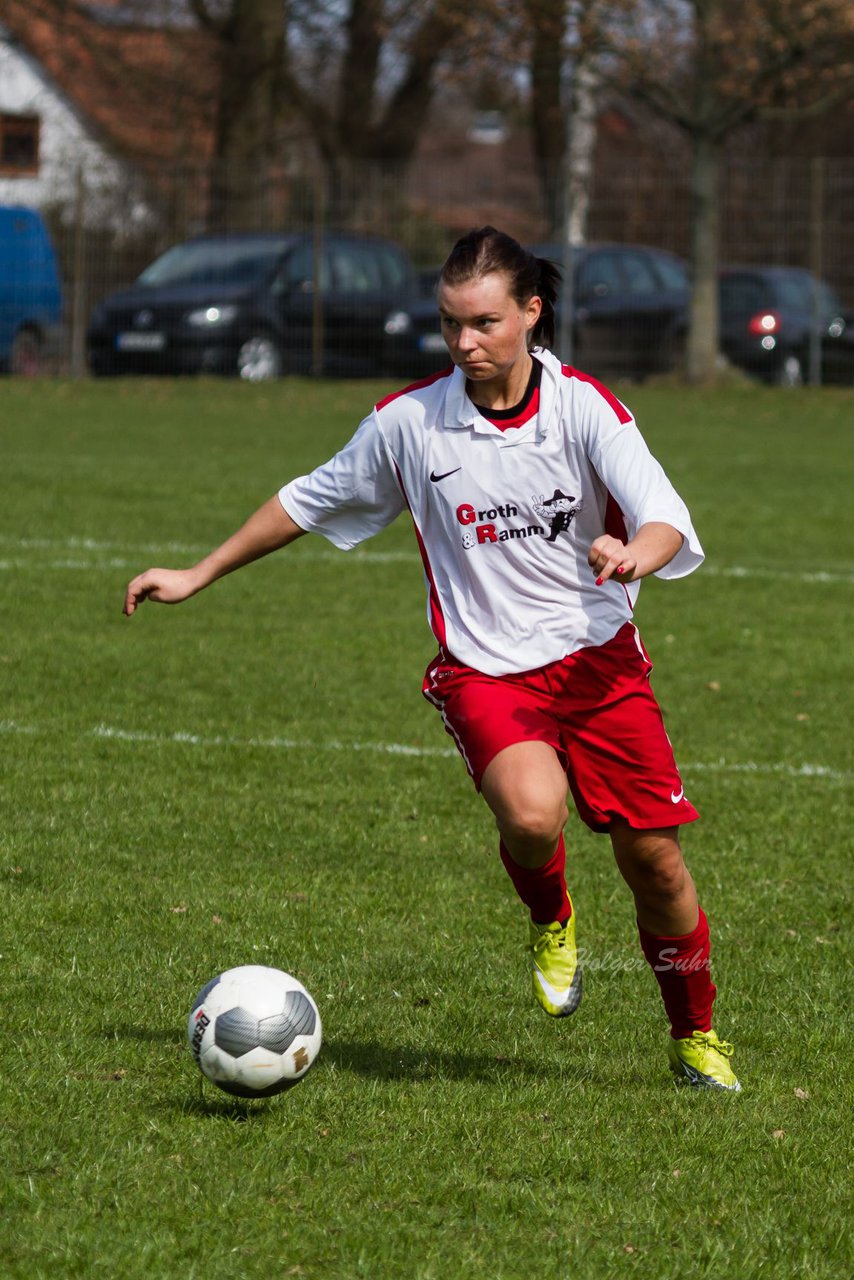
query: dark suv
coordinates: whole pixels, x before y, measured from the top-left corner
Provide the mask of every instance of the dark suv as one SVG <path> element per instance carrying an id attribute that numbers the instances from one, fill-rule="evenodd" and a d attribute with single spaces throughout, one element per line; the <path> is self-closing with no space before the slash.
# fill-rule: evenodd
<path id="1" fill-rule="evenodd" d="M 765 267 L 732 267 L 721 271 L 719 283 L 721 349 L 731 363 L 765 380 L 784 386 L 798 386 L 806 380 L 811 364 L 811 334 L 816 331 L 821 380 L 831 382 L 854 382 L 854 323 L 830 288 L 804 268 L 770 266 Z"/>
<path id="2" fill-rule="evenodd" d="M 572 363 L 595 375 L 641 377 L 675 368 L 684 348 L 690 288 L 686 265 L 668 252 L 638 245 L 601 243 L 573 249 L 573 288 Z M 441 334 L 435 300 L 423 298 L 389 316 L 386 325 L 388 363 L 398 373 L 416 375 L 436 371 L 449 361 Z M 545 244 L 530 247 L 535 254 L 561 264 L 562 246 Z"/>
<path id="3" fill-rule="evenodd" d="M 379 238 L 328 233 L 318 251 L 310 234 L 240 234 L 202 237 L 174 246 L 151 264 L 128 290 L 108 296 L 92 313 L 87 334 L 88 364 L 95 375 L 146 373 L 231 373 L 253 381 L 271 378 L 287 371 L 367 376 L 382 371 L 384 326 L 388 313 L 418 288 L 414 269 L 406 253 L 396 244 Z"/>

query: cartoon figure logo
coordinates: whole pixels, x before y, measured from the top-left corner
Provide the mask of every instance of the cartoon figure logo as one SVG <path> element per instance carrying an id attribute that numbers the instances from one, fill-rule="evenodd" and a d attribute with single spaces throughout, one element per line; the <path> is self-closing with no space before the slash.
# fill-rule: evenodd
<path id="1" fill-rule="evenodd" d="M 573 496 L 569 496 L 556 489 L 552 497 L 547 499 L 541 494 L 539 498 L 532 496 L 532 502 L 534 509 L 543 520 L 549 522 L 550 530 L 547 542 L 555 542 L 560 533 L 568 531 L 573 519 L 582 509 L 583 504 Z"/>

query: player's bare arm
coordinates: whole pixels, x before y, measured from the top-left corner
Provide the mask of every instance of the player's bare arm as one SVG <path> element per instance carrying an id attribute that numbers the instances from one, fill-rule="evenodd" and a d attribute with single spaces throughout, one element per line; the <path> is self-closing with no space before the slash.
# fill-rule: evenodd
<path id="1" fill-rule="evenodd" d="M 293 542 L 305 533 L 284 510 L 278 497 L 274 495 L 248 518 L 245 524 L 219 547 L 189 569 L 149 568 L 131 581 L 126 590 L 123 612 L 130 617 L 144 600 L 149 599 L 157 603 L 174 604 L 184 601 L 227 574 Z"/>
<path id="2" fill-rule="evenodd" d="M 597 586 L 614 576 L 621 582 L 633 581 L 649 575 L 670 562 L 681 548 L 683 541 L 683 535 L 672 526 L 663 522 L 650 522 L 641 526 L 634 538 L 626 543 L 607 534 L 595 539 L 588 553 L 588 562 L 596 576 Z"/>

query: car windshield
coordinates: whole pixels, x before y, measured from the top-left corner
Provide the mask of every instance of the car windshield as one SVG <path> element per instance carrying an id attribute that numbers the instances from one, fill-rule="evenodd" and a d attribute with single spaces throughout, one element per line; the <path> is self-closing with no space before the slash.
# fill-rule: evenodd
<path id="1" fill-rule="evenodd" d="M 655 267 L 667 288 L 676 291 L 688 292 L 688 275 L 683 265 L 674 258 L 661 255 L 654 258 Z"/>
<path id="2" fill-rule="evenodd" d="M 188 243 L 171 248 L 142 272 L 136 283 L 145 286 L 200 284 L 250 284 L 258 282 L 271 272 L 287 244 L 286 240 L 236 241 L 223 239 Z"/>
<path id="3" fill-rule="evenodd" d="M 810 310 L 812 303 L 812 285 L 809 277 L 805 274 L 779 275 L 776 284 L 776 292 L 781 304 L 795 310 Z"/>
<path id="4" fill-rule="evenodd" d="M 839 316 L 843 314 L 843 307 L 839 298 L 833 290 L 823 282 L 819 282 L 818 287 L 818 293 L 822 309 L 826 314 L 834 316 Z"/>
<path id="5" fill-rule="evenodd" d="M 812 311 L 814 304 L 814 290 L 820 313 L 830 316 L 835 316 L 841 314 L 842 310 L 841 304 L 829 286 L 813 277 L 804 276 L 798 280 L 797 290 L 791 290 L 787 293 L 785 289 L 781 288 L 781 300 L 786 304 L 795 307 L 800 306 L 803 310 Z"/>
<path id="6" fill-rule="evenodd" d="M 722 277 L 720 283 L 721 310 L 726 314 L 738 314 L 768 309 L 776 305 L 787 307 L 793 310 L 811 312 L 813 307 L 813 290 L 815 286 L 820 311 L 827 315 L 839 315 L 842 310 L 840 302 L 829 286 L 805 272 L 779 273 L 769 279 L 755 275 L 734 273 Z"/>

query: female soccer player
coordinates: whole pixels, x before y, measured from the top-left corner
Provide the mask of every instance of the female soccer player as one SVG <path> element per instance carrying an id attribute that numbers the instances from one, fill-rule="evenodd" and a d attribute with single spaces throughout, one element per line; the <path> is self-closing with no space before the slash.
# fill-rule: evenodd
<path id="1" fill-rule="evenodd" d="M 687 509 L 650 453 L 626 407 L 604 387 L 551 355 L 558 271 L 504 234 L 486 226 L 459 239 L 442 270 L 437 294 L 442 330 L 454 365 L 377 403 L 345 448 L 311 473 L 290 481 L 219 548 L 188 570 L 148 569 L 129 584 L 123 611 L 130 616 L 143 600 L 182 602 L 226 574 L 313 531 L 346 550 L 381 530 L 408 507 L 423 561 L 430 622 L 439 647 L 425 674 L 423 693 L 435 705 L 498 825 L 502 863 L 530 914 L 529 947 L 534 997 L 548 1014 L 559 1018 L 576 1012 L 583 993 L 573 909 L 566 885 L 564 837 L 568 790 L 588 827 L 609 834 L 619 870 L 633 893 L 642 950 L 655 974 L 671 1026 L 668 1061 L 677 1078 L 695 1087 L 740 1090 L 729 1060 L 733 1049 L 711 1029 L 715 988 L 710 977 L 708 925 L 680 849 L 677 827 L 698 817 L 685 792 L 650 684 L 651 664 L 631 617 L 641 577 L 684 577 L 704 558 Z"/>

